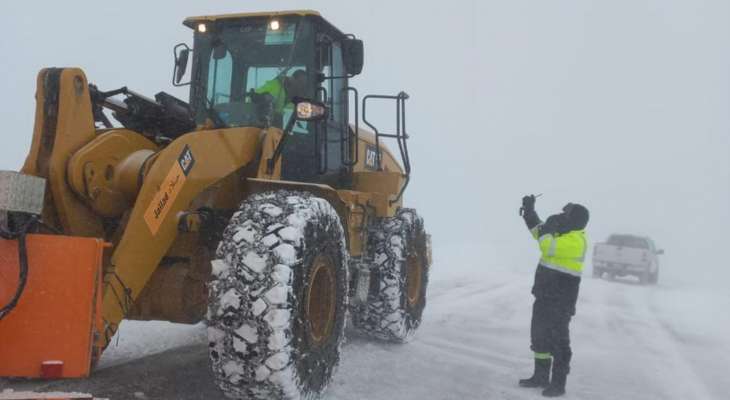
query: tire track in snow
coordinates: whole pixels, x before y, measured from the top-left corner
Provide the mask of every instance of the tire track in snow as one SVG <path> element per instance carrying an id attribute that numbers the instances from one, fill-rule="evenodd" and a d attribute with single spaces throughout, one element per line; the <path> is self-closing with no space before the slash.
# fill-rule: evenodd
<path id="1" fill-rule="evenodd" d="M 648 392 L 635 394 L 643 396 L 653 396 L 652 389 L 661 392 L 661 399 L 694 399 L 701 400 L 713 398 L 697 372 L 682 353 L 683 343 L 662 323 L 654 309 L 650 306 L 649 298 L 654 287 L 648 287 L 615 282 L 597 281 L 598 285 L 612 285 L 608 287 L 597 287 L 603 294 L 603 303 L 606 307 L 603 317 L 606 326 L 618 340 L 622 341 L 625 347 L 629 370 L 641 373 L 645 384 L 653 383 L 643 388 Z M 626 378 L 636 379 L 632 376 Z"/>
<path id="2" fill-rule="evenodd" d="M 526 291 L 525 297 L 529 295 L 529 285 L 523 281 L 515 280 L 485 286 L 483 282 L 475 282 L 467 285 L 454 287 L 453 289 L 428 297 L 428 303 L 427 310 L 432 311 L 440 311 L 445 307 L 453 308 L 460 305 L 467 304 L 474 304 L 478 297 L 478 304 L 489 304 L 488 301 L 500 297 L 507 295 L 512 295 L 517 292 L 520 287 L 524 287 Z"/>
<path id="3" fill-rule="evenodd" d="M 679 375 L 675 382 L 682 381 L 684 385 L 672 388 L 672 395 L 685 399 L 707 399 L 709 400 L 713 398 L 697 372 L 691 365 L 687 358 L 683 354 L 683 348 L 670 330 L 660 321 L 655 313 L 651 311 L 646 303 L 640 306 L 651 323 L 655 327 L 656 337 L 662 345 L 658 346 L 672 361 L 673 366 L 672 371 L 675 375 Z"/>
<path id="4" fill-rule="evenodd" d="M 462 282 L 451 285 L 443 285 L 433 288 L 429 288 L 429 292 L 428 299 L 431 300 L 441 301 L 445 298 L 456 297 L 469 297 L 494 291 L 504 287 L 508 284 L 508 282 L 496 283 L 485 287 L 483 283 L 481 284 L 477 282 L 471 282 L 465 283 Z"/>
<path id="5" fill-rule="evenodd" d="M 507 353 L 503 351 L 498 352 L 487 347 L 478 347 L 467 345 L 462 342 L 435 337 L 427 337 L 413 343 L 414 346 L 424 347 L 429 351 L 445 352 L 451 356 L 456 356 L 460 359 L 472 364 L 489 368 L 495 366 L 494 361 L 498 362 L 500 367 L 506 370 L 513 370 L 519 367 L 524 363 L 524 359 L 515 355 L 511 356 Z"/>
<path id="6" fill-rule="evenodd" d="M 658 304 L 654 295 L 660 295 L 666 292 L 665 288 L 659 287 L 656 291 L 648 293 L 646 305 L 657 323 L 676 345 L 676 353 L 684 362 L 685 368 L 692 370 L 697 383 L 702 385 L 706 393 L 707 399 L 723 398 L 727 396 L 727 388 L 730 383 L 730 378 L 727 374 L 727 357 L 718 357 L 718 353 L 724 355 L 730 353 L 730 346 L 727 341 L 730 333 L 730 319 L 726 315 L 727 304 L 714 304 L 706 299 L 702 299 L 708 303 L 691 304 L 692 316 L 697 317 L 707 312 L 713 305 L 725 318 L 716 315 L 712 318 L 714 332 L 709 331 L 707 326 L 698 326 L 691 321 L 683 320 L 681 310 L 674 309 L 668 314 Z M 723 326 L 727 332 L 722 332 Z M 677 317 L 680 321 L 678 327 Z"/>

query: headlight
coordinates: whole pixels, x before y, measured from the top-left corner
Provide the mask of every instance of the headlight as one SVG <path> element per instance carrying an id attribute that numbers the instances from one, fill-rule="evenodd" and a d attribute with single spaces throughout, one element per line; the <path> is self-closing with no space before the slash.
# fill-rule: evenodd
<path id="1" fill-rule="evenodd" d="M 297 119 L 306 121 L 310 121 L 319 120 L 325 117 L 326 113 L 326 108 L 324 105 L 309 101 L 300 101 L 296 106 Z"/>

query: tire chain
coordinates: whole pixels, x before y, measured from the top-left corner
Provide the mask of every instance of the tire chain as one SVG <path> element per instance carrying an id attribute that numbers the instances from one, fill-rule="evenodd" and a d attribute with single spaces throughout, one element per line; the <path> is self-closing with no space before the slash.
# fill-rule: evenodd
<path id="1" fill-rule="evenodd" d="M 217 259 L 213 263 L 214 278 L 210 285 L 210 300 L 208 313 L 210 358 L 217 383 L 227 396 L 251 399 L 285 399 L 316 398 L 318 394 L 307 391 L 293 361 L 299 357 L 291 328 L 299 305 L 293 290 L 294 269 L 301 266 L 309 233 L 303 228 L 318 218 L 324 218 L 326 227 L 333 228 L 340 238 L 344 238 L 344 232 L 338 216 L 329 203 L 306 193 L 281 191 L 253 195 L 243 203 L 238 212 L 233 215 L 217 251 Z M 330 377 L 339 362 L 339 342 L 336 354 L 328 367 Z M 343 239 L 339 245 L 343 261 L 347 263 L 347 253 Z"/>
<path id="2" fill-rule="evenodd" d="M 407 288 L 405 277 L 407 250 L 411 242 L 416 246 L 419 235 L 425 236 L 423 219 L 413 209 L 401 209 L 394 218 L 382 218 L 373 224 L 367 249 L 374 263 L 370 265 L 370 279 L 377 279 L 377 290 L 369 292 L 367 303 L 353 309 L 353 323 L 356 329 L 370 336 L 383 340 L 397 342 L 405 342 L 411 339 L 420 325 L 425 304 L 425 295 L 414 312 L 407 311 L 405 296 Z M 423 285 L 427 285 L 429 268 L 424 257 Z"/>

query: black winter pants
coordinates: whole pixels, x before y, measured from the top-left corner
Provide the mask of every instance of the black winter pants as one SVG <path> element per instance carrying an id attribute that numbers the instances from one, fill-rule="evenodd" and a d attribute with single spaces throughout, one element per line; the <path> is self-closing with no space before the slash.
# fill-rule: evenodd
<path id="1" fill-rule="evenodd" d="M 544 299 L 536 298 L 533 307 L 531 326 L 531 348 L 533 352 L 540 353 L 550 353 L 553 357 L 553 373 L 563 373 L 568 374 L 570 362 L 572 355 L 570 344 L 569 327 L 573 312 L 569 309 L 559 303 L 549 301 Z"/>

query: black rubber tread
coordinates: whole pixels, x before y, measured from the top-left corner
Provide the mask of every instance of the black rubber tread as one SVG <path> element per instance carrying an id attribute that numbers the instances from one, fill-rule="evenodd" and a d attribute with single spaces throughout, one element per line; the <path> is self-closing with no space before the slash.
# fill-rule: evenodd
<path id="1" fill-rule="evenodd" d="M 225 230 L 214 261 L 208 312 L 208 330 L 211 365 L 218 386 L 229 398 L 262 399 L 314 399 L 326 388 L 339 362 L 347 309 L 348 261 L 344 232 L 339 216 L 326 200 L 301 192 L 278 191 L 253 195 L 244 202 Z M 328 255 L 335 264 L 336 297 L 335 322 L 331 336 L 322 345 L 314 346 L 309 341 L 309 326 L 305 321 L 305 294 L 314 258 L 322 253 Z"/>
<path id="2" fill-rule="evenodd" d="M 366 304 L 353 307 L 352 320 L 355 329 L 369 336 L 392 342 L 406 342 L 412 338 L 422 321 L 422 316 L 426 303 L 426 296 L 430 266 L 430 258 L 428 254 L 429 238 L 425 231 L 423 220 L 413 209 L 401 209 L 394 218 L 382 218 L 375 221 L 371 230 L 366 250 L 374 263 L 370 265 L 370 289 Z M 407 297 L 406 270 L 407 266 L 406 259 L 414 252 L 420 260 L 420 265 L 426 270 L 422 272 L 423 279 L 419 299 L 414 307 L 409 307 Z"/>

